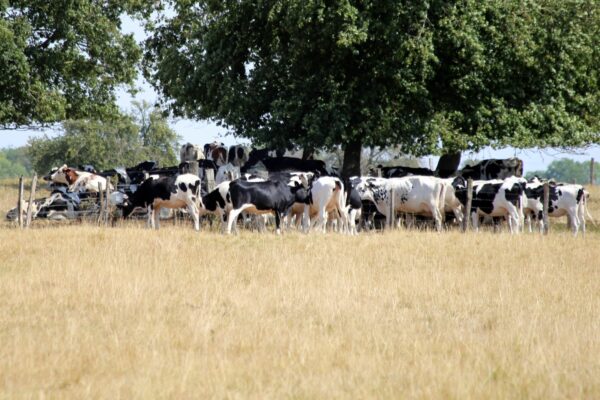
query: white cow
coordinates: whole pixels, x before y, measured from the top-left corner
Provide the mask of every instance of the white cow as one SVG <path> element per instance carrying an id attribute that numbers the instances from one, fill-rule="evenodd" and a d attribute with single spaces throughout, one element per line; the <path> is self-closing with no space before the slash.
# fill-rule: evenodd
<path id="1" fill-rule="evenodd" d="M 445 195 L 445 184 L 438 178 L 427 176 L 407 176 L 399 178 L 382 178 L 364 177 L 357 183 L 356 188 L 362 200 L 367 200 L 373 202 L 381 214 L 385 215 L 389 224 L 394 216 L 390 214 L 391 202 L 391 195 L 394 195 L 395 212 L 403 212 L 415 214 L 433 215 L 437 231 L 441 231 L 443 218 L 442 213 Z"/>
<path id="2" fill-rule="evenodd" d="M 326 176 L 319 178 L 313 182 L 310 191 L 309 201 L 304 208 L 304 231 L 307 232 L 314 223 L 316 229 L 325 232 L 325 222 L 328 215 L 333 219 L 338 221 L 338 226 L 343 231 L 347 230 L 348 223 L 348 219 L 345 201 L 345 195 L 344 186 L 341 180 L 335 177 Z"/>

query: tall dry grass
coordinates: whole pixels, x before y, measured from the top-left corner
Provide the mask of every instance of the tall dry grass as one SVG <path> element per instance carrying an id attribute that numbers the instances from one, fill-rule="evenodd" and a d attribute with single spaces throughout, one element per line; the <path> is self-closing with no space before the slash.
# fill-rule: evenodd
<path id="1" fill-rule="evenodd" d="M 31 230 L 0 229 L 0 398 L 13 398 L 118 398 L 537 398 L 600 398 L 600 255 L 597 230 L 577 239 L 557 228 L 547 237 L 532 235 L 438 233 L 405 231 L 349 237 L 334 235 L 260 235 L 244 232 L 234 238 L 165 224 L 159 232 L 126 225 L 115 228 L 73 225 Z"/>

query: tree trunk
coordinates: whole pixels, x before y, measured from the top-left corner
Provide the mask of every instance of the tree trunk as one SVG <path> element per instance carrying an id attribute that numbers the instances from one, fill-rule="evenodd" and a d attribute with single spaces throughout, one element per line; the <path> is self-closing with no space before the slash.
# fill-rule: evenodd
<path id="1" fill-rule="evenodd" d="M 361 176 L 361 164 L 362 142 L 359 138 L 345 145 L 344 150 L 344 157 L 342 171 L 342 178 L 347 179 L 352 176 Z"/>
<path id="2" fill-rule="evenodd" d="M 310 160 L 314 159 L 314 147 L 310 147 L 308 146 L 303 148 L 302 156 L 302 160 Z"/>

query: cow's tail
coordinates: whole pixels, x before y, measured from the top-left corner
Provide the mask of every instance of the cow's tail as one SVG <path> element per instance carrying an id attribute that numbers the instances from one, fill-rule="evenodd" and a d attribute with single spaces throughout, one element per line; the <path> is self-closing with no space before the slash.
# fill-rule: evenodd
<path id="1" fill-rule="evenodd" d="M 346 198 L 345 194 L 344 185 L 342 181 L 336 178 L 335 182 L 337 194 L 337 206 L 338 218 L 341 222 L 341 226 L 340 228 L 342 232 L 346 232 L 348 228 L 348 225 L 346 209 Z"/>
<path id="2" fill-rule="evenodd" d="M 580 218 L 585 218 L 586 216 L 588 220 L 595 226 L 597 226 L 597 225 L 594 219 L 591 214 L 590 215 L 589 209 L 587 206 L 587 201 L 590 193 L 582 189 L 583 191 L 583 195 L 582 195 L 580 204 L 578 206 L 580 209 Z"/>

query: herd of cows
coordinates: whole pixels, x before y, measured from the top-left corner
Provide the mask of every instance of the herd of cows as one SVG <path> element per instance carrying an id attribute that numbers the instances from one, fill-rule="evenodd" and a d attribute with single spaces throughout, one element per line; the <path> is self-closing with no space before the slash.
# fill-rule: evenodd
<path id="1" fill-rule="evenodd" d="M 523 178 L 523 163 L 518 158 L 485 160 L 461 170 L 445 171 L 397 166 L 380 168 L 370 176 L 341 178 L 335 169 L 329 168 L 322 160 L 306 160 L 284 156 L 283 152 L 266 149 L 249 151 L 241 146 L 226 147 L 216 142 L 201 147 L 188 143 L 180 149 L 181 164 L 176 167 L 160 168 L 153 162 L 145 162 L 133 167 L 97 172 L 90 166 L 81 166 L 76 169 L 65 165 L 53 169 L 46 177 L 52 191 L 50 196 L 37 200 L 32 204 L 33 218 L 64 219 L 76 218 L 84 200 L 95 198 L 108 187 L 109 201 L 124 219 L 141 211 L 147 213 L 148 225 L 158 229 L 163 209 L 182 209 L 192 218 L 195 230 L 200 230 L 202 215 L 213 214 L 221 218 L 223 231 L 229 233 L 237 230 L 239 220 L 253 219 L 252 225 L 262 231 L 273 218 L 276 232 L 294 227 L 307 232 L 311 230 L 324 231 L 329 229 L 352 234 L 395 221 L 399 214 L 414 216 L 442 231 L 444 225 L 461 224 L 464 218 L 470 217 L 475 230 L 484 219 L 497 224 L 505 220 L 511 233 L 522 232 L 527 224 L 531 233 L 533 220 L 543 231 L 543 182 L 536 178 L 528 181 Z M 548 215 L 552 217 L 567 216 L 572 233 L 585 232 L 588 194 L 581 185 L 551 182 Z M 468 178 L 473 180 L 471 209 L 466 213 Z M 214 171 L 214 188 L 207 187 L 206 170 Z M 15 219 L 16 210 L 11 210 L 6 218 Z M 198 174 L 188 172 L 195 169 L 193 163 L 198 165 Z"/>

